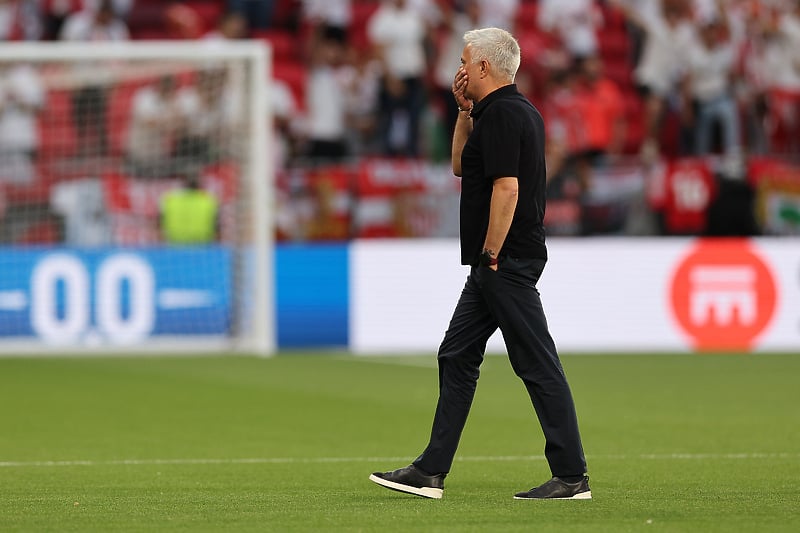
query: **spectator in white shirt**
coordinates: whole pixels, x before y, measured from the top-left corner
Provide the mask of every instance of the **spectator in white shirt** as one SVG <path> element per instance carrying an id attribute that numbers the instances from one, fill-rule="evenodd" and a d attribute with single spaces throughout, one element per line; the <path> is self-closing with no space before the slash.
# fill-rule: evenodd
<path id="1" fill-rule="evenodd" d="M 343 44 L 347 41 L 348 31 L 352 22 L 352 9 L 351 0 L 302 0 L 302 15 L 305 22 L 311 26 L 312 34 L 323 35 L 329 39 L 335 39 Z"/>
<path id="2" fill-rule="evenodd" d="M 71 15 L 65 21 L 60 34 L 60 40 L 69 41 L 125 41 L 130 39 L 129 31 L 124 21 L 116 14 L 111 0 L 101 0 L 96 8 L 87 8 Z"/>
<path id="3" fill-rule="evenodd" d="M 307 131 L 308 143 L 306 155 L 315 160 L 323 159 L 329 161 L 344 159 L 348 154 L 346 112 L 346 98 L 342 76 L 343 46 L 336 38 L 323 38 L 317 41 L 311 55 L 311 65 L 308 72 L 306 92 Z"/>
<path id="4" fill-rule="evenodd" d="M 712 18 L 700 22 L 695 37 L 691 40 L 687 49 L 687 72 L 684 86 L 688 96 L 684 100 L 684 105 L 691 104 L 694 118 L 694 151 L 696 155 L 706 155 L 712 151 L 712 127 L 715 122 L 720 126 L 724 151 L 728 155 L 738 154 L 740 150 L 741 132 L 738 108 L 732 87 L 736 55 L 736 48 L 734 43 L 726 37 L 726 26 L 723 18 L 711 14 Z"/>
<path id="5" fill-rule="evenodd" d="M 419 138 L 420 119 L 425 96 L 423 81 L 427 65 L 424 46 L 427 26 L 419 12 L 408 4 L 407 0 L 382 0 L 381 5 L 368 22 L 368 35 L 376 50 L 376 55 L 381 59 L 383 67 L 383 81 L 380 98 L 379 134 L 382 141 L 384 155 L 417 157 L 420 153 Z"/>
<path id="6" fill-rule="evenodd" d="M 108 139 L 106 128 L 107 88 L 100 83 L 90 81 L 104 75 L 102 66 L 87 64 L 77 66 L 77 71 L 91 80 L 73 92 L 72 99 L 73 120 L 75 124 L 78 141 L 78 151 L 80 156 L 104 155 L 107 151 Z M 124 22 L 116 16 L 111 0 L 102 0 L 96 9 L 85 9 L 68 17 L 61 29 L 60 39 L 67 41 L 125 41 L 130 39 L 128 29 Z"/>
<path id="7" fill-rule="evenodd" d="M 187 167 L 196 167 L 217 162 L 230 156 L 237 140 L 236 129 L 240 123 L 243 102 L 236 95 L 240 93 L 231 86 L 227 69 L 223 67 L 215 67 L 198 72 L 194 85 L 181 88 L 178 92 L 178 106 L 180 110 L 183 129 L 179 134 L 176 145 L 176 153 L 178 164 Z"/>
<path id="8" fill-rule="evenodd" d="M 45 99 L 45 91 L 36 69 L 26 65 L 0 62 L 0 180 L 19 182 L 28 182 L 35 179 L 34 164 L 37 158 L 40 140 L 37 125 L 37 118 L 44 105 Z"/>
<path id="9" fill-rule="evenodd" d="M 177 92 L 174 77 L 165 75 L 153 86 L 147 86 L 138 90 L 132 101 L 130 122 L 128 131 L 126 155 L 132 174 L 138 177 L 165 177 L 171 175 L 173 171 L 172 149 L 175 141 L 175 135 L 179 128 L 180 116 L 177 99 Z"/>
<path id="10" fill-rule="evenodd" d="M 602 13 L 595 5 L 594 0 L 539 0 L 538 24 L 542 30 L 553 33 L 563 44 L 569 53 L 574 57 L 588 57 L 597 55 L 598 45 L 596 31 L 603 23 Z"/>
<path id="11" fill-rule="evenodd" d="M 800 46 L 792 29 L 792 21 L 787 12 L 779 20 L 769 19 L 763 21 L 759 45 L 752 50 L 749 59 L 752 73 L 760 80 L 766 105 L 769 150 L 792 154 L 797 153 L 800 148 Z"/>
<path id="12" fill-rule="evenodd" d="M 678 84 L 683 74 L 687 55 L 686 48 L 691 38 L 693 29 L 690 22 L 690 11 L 684 0 L 661 0 L 661 11 L 655 11 L 638 4 L 632 6 L 621 0 L 610 0 L 612 4 L 621 9 L 631 23 L 640 28 L 645 33 L 645 44 L 634 72 L 634 77 L 638 87 L 645 100 L 645 136 L 641 148 L 643 157 L 650 161 L 659 154 L 660 124 L 669 100 L 678 95 Z M 640 12 L 636 7 L 643 8 Z"/>
<path id="13" fill-rule="evenodd" d="M 514 31 L 515 20 L 519 6 L 521 0 L 478 0 L 481 16 L 480 22 L 478 27 L 497 27 L 510 31 Z"/>

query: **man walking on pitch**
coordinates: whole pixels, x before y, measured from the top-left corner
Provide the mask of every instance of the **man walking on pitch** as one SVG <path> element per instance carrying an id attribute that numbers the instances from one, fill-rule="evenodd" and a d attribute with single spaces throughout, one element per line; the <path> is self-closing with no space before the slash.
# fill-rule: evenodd
<path id="1" fill-rule="evenodd" d="M 375 472 L 369 479 L 386 488 L 430 498 L 442 498 L 445 477 L 449 471 L 472 403 L 487 342 L 498 326 L 503 334 L 511 365 L 526 387 L 546 438 L 545 453 L 554 478 L 535 488 L 515 494 L 515 499 L 591 499 L 591 493 L 572 395 L 547 324 L 536 284 L 546 264 L 547 254 L 543 224 L 546 180 L 544 150 L 544 127 L 541 115 L 518 91 L 513 81 L 520 63 L 520 48 L 511 33 L 493 27 L 466 32 L 461 66 L 454 79 L 453 92 L 460 110 L 453 138 L 452 161 L 454 175 L 462 177 L 460 216 L 461 263 L 472 267 L 438 353 L 440 393 L 428 446 L 410 466 L 389 472 Z"/>

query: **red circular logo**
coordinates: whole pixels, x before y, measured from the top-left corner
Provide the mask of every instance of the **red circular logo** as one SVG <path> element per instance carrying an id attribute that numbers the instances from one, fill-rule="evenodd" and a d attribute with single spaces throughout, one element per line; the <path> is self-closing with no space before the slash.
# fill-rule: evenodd
<path id="1" fill-rule="evenodd" d="M 692 338 L 695 349 L 708 351 L 721 350 L 749 350 L 757 337 L 768 325 L 775 312 L 777 295 L 774 277 L 762 259 L 757 256 L 746 239 L 700 240 L 679 265 L 673 276 L 671 290 L 672 310 L 677 321 L 686 333 Z"/>

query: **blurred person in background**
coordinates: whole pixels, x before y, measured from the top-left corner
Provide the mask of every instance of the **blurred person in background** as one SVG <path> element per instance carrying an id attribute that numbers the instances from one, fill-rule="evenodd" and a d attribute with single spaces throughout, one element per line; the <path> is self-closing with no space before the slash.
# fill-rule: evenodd
<path id="1" fill-rule="evenodd" d="M 682 74 L 687 53 L 687 47 L 692 34 L 692 27 L 690 21 L 690 10 L 686 0 L 661 0 L 661 10 L 644 9 L 640 11 L 634 7 L 643 8 L 638 4 L 632 6 L 621 0 L 610 0 L 610 4 L 623 11 L 628 21 L 641 29 L 644 34 L 644 44 L 640 59 L 634 70 L 634 77 L 641 95 L 645 102 L 645 134 L 641 149 L 642 156 L 645 161 L 652 161 L 660 154 L 660 129 L 665 112 L 670 101 L 674 101 L 678 95 L 678 84 Z"/>
<path id="2" fill-rule="evenodd" d="M 580 142 L 579 151 L 584 153 L 592 165 L 607 164 L 622 154 L 626 133 L 625 106 L 622 94 L 616 82 L 604 75 L 602 59 L 597 54 L 574 58 L 573 68 L 576 78 L 574 88 L 577 112 L 582 121 L 584 128 Z"/>
<path id="3" fill-rule="evenodd" d="M 127 162 L 133 175 L 139 177 L 166 177 L 174 171 L 173 150 L 176 135 L 180 128 L 181 116 L 177 98 L 177 89 L 174 77 L 168 75 L 160 78 L 156 84 L 139 89 L 134 96 L 132 102 L 126 149 Z"/>
<path id="4" fill-rule="evenodd" d="M 619 8 L 619 4 L 623 4 L 627 10 L 637 13 L 639 17 L 647 18 L 651 19 L 660 16 L 662 0 L 613 0 L 609 3 Z M 642 27 L 632 22 L 628 17 L 625 22 L 627 34 L 631 43 L 630 61 L 632 65 L 637 65 L 640 60 L 646 37 L 646 33 Z"/>
<path id="5" fill-rule="evenodd" d="M 215 196 L 201 188 L 199 177 L 195 170 L 187 170 L 181 177 L 181 185 L 177 188 L 169 191 L 162 196 L 160 203 L 160 212 L 159 225 L 164 242 L 176 245 L 197 245 L 215 242 L 219 235 L 219 203 Z"/>
<path id="6" fill-rule="evenodd" d="M 624 147 L 626 131 L 625 106 L 621 92 L 614 81 L 604 76 L 602 61 L 598 55 L 574 58 L 572 70 L 575 74 L 575 80 L 572 90 L 573 104 L 575 111 L 573 116 L 576 120 L 577 145 L 569 160 L 578 186 L 581 212 L 581 233 L 585 235 L 598 233 L 602 231 L 592 213 L 592 207 L 587 201 L 592 190 L 595 171 L 611 164 L 621 155 Z"/>
<path id="7" fill-rule="evenodd" d="M 84 4 L 84 0 L 43 0 L 41 4 L 42 17 L 44 28 L 44 38 L 48 40 L 54 40 L 59 37 L 63 24 L 69 16 L 82 10 Z"/>
<path id="8" fill-rule="evenodd" d="M 100 7 L 103 0 L 40 0 L 42 18 L 44 27 L 44 38 L 50 40 L 58 38 L 61 33 L 63 25 L 68 18 L 74 14 L 87 10 L 96 12 Z M 135 0 L 111 0 L 110 4 L 115 16 L 122 20 L 126 20 L 134 5 Z"/>
<path id="9" fill-rule="evenodd" d="M 40 12 L 40 8 L 36 0 L 0 0 L 0 42 L 5 41 L 25 41 L 38 40 L 43 35 L 43 26 Z"/>
<path id="10" fill-rule="evenodd" d="M 46 97 L 45 90 L 37 70 L 30 65 L 0 61 L 0 181 L 19 183 L 29 183 L 36 179 L 35 165 L 40 142 L 37 122 L 39 113 L 43 110 Z"/>
<path id="11" fill-rule="evenodd" d="M 777 31 L 770 50 L 768 60 L 774 68 L 781 68 L 780 72 L 774 72 L 769 95 L 770 114 L 777 130 L 781 130 L 782 136 L 780 147 L 784 154 L 797 154 L 800 150 L 800 0 L 790 0 L 779 14 L 776 22 Z"/>
<path id="12" fill-rule="evenodd" d="M 541 109 L 546 125 L 546 157 L 548 185 L 558 184 L 558 190 L 562 189 L 562 181 L 570 181 L 569 197 L 579 196 L 580 192 L 572 174 L 572 163 L 584 132 L 584 125 L 579 108 L 576 104 L 578 73 L 571 68 L 566 67 L 551 71 L 544 87 Z M 547 193 L 552 193 L 555 188 L 550 188 Z"/>
<path id="13" fill-rule="evenodd" d="M 307 148 L 305 155 L 314 160 L 338 161 L 348 156 L 345 81 L 343 75 L 345 48 L 335 35 L 323 35 L 318 39 L 311 53 L 311 63 L 309 67 L 305 92 L 306 96 Z"/>
<path id="14" fill-rule="evenodd" d="M 236 128 L 239 124 L 242 102 L 234 96 L 237 92 L 229 89 L 228 69 L 221 65 L 209 65 L 206 69 L 198 72 L 194 84 L 178 89 L 177 104 L 180 111 L 182 128 L 178 135 L 175 152 L 180 165 L 203 165 L 215 163 L 228 157 L 237 140 Z"/>
<path id="15" fill-rule="evenodd" d="M 107 89 L 103 83 L 104 73 L 102 67 L 92 63 L 77 64 L 75 73 L 77 78 L 83 81 L 83 85 L 73 92 L 72 101 L 73 120 L 75 124 L 78 141 L 78 156 L 106 155 L 108 145 L 107 122 Z M 126 41 L 131 38 L 127 26 L 116 14 L 111 0 L 101 0 L 96 8 L 87 8 L 68 17 L 61 28 L 60 40 L 67 41 L 99 42 Z"/>
<path id="16" fill-rule="evenodd" d="M 352 9 L 351 0 L 302 0 L 302 18 L 309 27 L 312 41 L 324 35 L 328 39 L 333 39 L 343 45 L 347 43 L 349 35 L 349 31 L 352 21 Z"/>
<path id="17" fill-rule="evenodd" d="M 353 46 L 349 46 L 347 52 L 349 58 L 341 72 L 341 80 L 344 91 L 348 129 L 349 152 L 354 156 L 375 154 L 378 150 L 375 135 L 377 126 L 378 106 L 378 100 L 381 83 L 381 65 L 372 55 L 369 50 L 363 50 Z"/>
<path id="18" fill-rule="evenodd" d="M 749 136 L 761 140 L 758 135 L 763 130 L 763 142 L 766 152 L 789 154 L 797 153 L 800 148 L 800 50 L 793 40 L 791 26 L 791 21 L 787 23 L 783 17 L 794 15 L 774 9 L 760 8 L 755 13 L 754 22 L 750 25 L 751 33 L 744 61 L 744 68 L 755 94 L 754 101 L 762 107 L 754 107 L 756 112 L 763 111 L 763 115 L 749 116 L 748 126 Z"/>
<path id="19" fill-rule="evenodd" d="M 420 153 L 420 119 L 425 101 L 424 79 L 427 67 L 425 48 L 427 24 L 418 11 L 410 6 L 407 0 L 381 0 L 380 6 L 368 21 L 368 35 L 375 48 L 375 53 L 382 65 L 382 82 L 379 107 L 380 113 L 378 130 L 382 145 L 382 155 L 418 157 Z"/>
<path id="20" fill-rule="evenodd" d="M 603 23 L 603 15 L 593 0 L 539 0 L 538 25 L 544 31 L 552 34 L 560 41 L 572 57 L 584 57 L 597 55 L 598 49 L 597 32 Z"/>
<path id="21" fill-rule="evenodd" d="M 737 45 L 730 37 L 730 33 L 727 27 L 725 13 L 714 13 L 698 23 L 696 32 L 687 45 L 686 74 L 683 82 L 684 92 L 683 105 L 688 107 L 689 124 L 694 136 L 694 153 L 700 157 L 712 152 L 713 125 L 719 125 L 724 153 L 736 156 L 741 150 L 741 131 L 738 106 L 734 92 L 734 74 L 737 56 Z"/>
<path id="22" fill-rule="evenodd" d="M 459 64 L 463 45 L 463 35 L 467 31 L 481 26 L 481 7 L 478 0 L 466 0 L 461 11 L 453 7 L 444 7 L 442 28 L 443 32 L 443 38 L 440 43 L 433 73 L 433 80 L 437 97 L 443 108 L 445 131 L 448 140 L 452 138 L 459 111 L 456 103 L 452 96 L 452 73 L 454 66 Z"/>
<path id="23" fill-rule="evenodd" d="M 769 149 L 769 141 L 767 131 L 767 99 L 768 73 L 764 72 L 762 57 L 765 52 L 766 44 L 769 39 L 767 30 L 763 19 L 759 14 L 759 9 L 748 3 L 742 1 L 739 5 L 746 4 L 741 10 L 744 16 L 743 31 L 743 46 L 738 63 L 738 70 L 741 82 L 737 89 L 737 96 L 742 113 L 744 138 L 748 153 L 765 155 Z"/>
<path id="24" fill-rule="evenodd" d="M 479 6 L 481 17 L 480 21 L 477 27 L 496 27 L 510 31 L 514 29 L 517 12 L 521 1 L 529 1 L 527 0 L 477 0 Z"/>
<path id="25" fill-rule="evenodd" d="M 59 36 L 60 40 L 69 41 L 126 41 L 130 39 L 129 31 L 124 21 L 115 10 L 112 0 L 98 0 L 95 6 L 87 6 L 82 10 L 72 14 L 65 20 Z"/>

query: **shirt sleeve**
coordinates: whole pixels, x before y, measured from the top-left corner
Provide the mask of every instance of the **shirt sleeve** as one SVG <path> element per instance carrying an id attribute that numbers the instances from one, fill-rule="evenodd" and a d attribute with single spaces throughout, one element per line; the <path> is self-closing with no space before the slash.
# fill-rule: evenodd
<path id="1" fill-rule="evenodd" d="M 513 110 L 495 105 L 487 109 L 481 119 L 489 126 L 482 132 L 481 141 L 481 149 L 483 157 L 485 178 L 496 179 L 502 177 L 519 177 L 519 168 L 521 137 L 521 130 L 520 117 L 516 115 Z"/>

